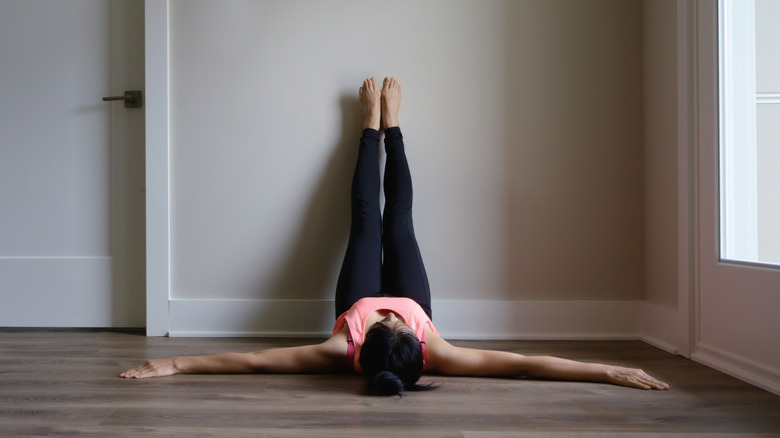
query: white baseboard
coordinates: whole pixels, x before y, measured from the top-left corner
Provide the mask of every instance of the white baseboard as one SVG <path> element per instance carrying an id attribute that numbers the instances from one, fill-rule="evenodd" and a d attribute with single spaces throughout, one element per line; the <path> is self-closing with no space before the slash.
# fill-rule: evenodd
<path id="1" fill-rule="evenodd" d="M 451 339 L 590 339 L 595 340 L 618 339 L 638 339 L 640 331 L 640 301 L 507 301 L 485 300 L 434 300 L 432 304 L 434 311 L 434 323 L 442 336 Z M 330 335 L 335 319 L 333 300 L 221 300 L 175 299 L 169 302 L 169 336 L 211 336 L 218 337 L 241 336 L 279 336 L 320 337 Z"/>
<path id="2" fill-rule="evenodd" d="M 690 358 L 695 361 L 739 379 L 777 395 L 780 395 L 780 369 L 768 366 L 743 358 L 719 348 L 703 344 L 698 344 L 696 349 Z"/>
<path id="3" fill-rule="evenodd" d="M 667 342 L 663 340 L 644 334 L 642 334 L 638 339 L 648 344 L 674 355 L 679 355 L 680 351 L 678 347 L 673 344 Z"/>

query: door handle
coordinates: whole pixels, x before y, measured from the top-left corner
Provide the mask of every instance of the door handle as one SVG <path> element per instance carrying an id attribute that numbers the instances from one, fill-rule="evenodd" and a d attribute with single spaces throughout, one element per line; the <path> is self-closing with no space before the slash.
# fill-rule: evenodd
<path id="1" fill-rule="evenodd" d="M 103 97 L 102 100 L 105 101 L 112 101 L 123 100 L 125 108 L 142 108 L 142 92 L 139 90 L 134 90 L 132 91 L 125 91 L 124 95 L 120 96 Z"/>

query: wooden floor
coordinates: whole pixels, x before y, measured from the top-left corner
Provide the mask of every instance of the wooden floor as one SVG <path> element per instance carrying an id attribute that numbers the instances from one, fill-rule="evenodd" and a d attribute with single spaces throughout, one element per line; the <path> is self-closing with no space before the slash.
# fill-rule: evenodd
<path id="1" fill-rule="evenodd" d="M 408 394 L 402 398 L 380 398 L 363 395 L 364 383 L 359 375 L 184 375 L 148 380 L 126 380 L 117 377 L 118 373 L 151 358 L 230 351 L 243 351 L 302 344 L 301 339 L 147 338 L 139 334 L 102 331 L 26 331 L 0 330 L 0 436 L 83 436 L 116 437 L 128 436 L 171 437 L 309 436 L 326 437 L 401 436 L 447 437 L 533 437 L 690 436 L 727 437 L 780 436 L 780 398 L 713 370 L 638 342 L 546 342 L 534 341 L 454 342 L 464 346 L 509 350 L 531 355 L 555 355 L 579 360 L 606 362 L 641 368 L 671 384 L 671 391 L 652 392 L 598 384 L 502 379 L 424 377 L 423 382 L 434 381 L 443 385 L 435 391 Z"/>

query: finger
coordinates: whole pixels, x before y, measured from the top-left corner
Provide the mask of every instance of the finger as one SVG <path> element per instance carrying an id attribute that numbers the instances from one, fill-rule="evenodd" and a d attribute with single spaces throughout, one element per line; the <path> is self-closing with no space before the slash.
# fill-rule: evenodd
<path id="1" fill-rule="evenodd" d="M 657 379 L 651 376 L 644 371 L 640 371 L 640 374 L 646 384 L 650 385 L 654 389 L 660 390 L 664 390 L 669 389 L 669 385 L 664 382 Z"/>
<path id="2" fill-rule="evenodd" d="M 651 387 L 651 389 L 661 390 L 665 390 L 669 388 L 667 384 L 656 379 L 652 378 L 651 378 L 647 380 L 646 379 L 646 384 Z"/>
<path id="3" fill-rule="evenodd" d="M 135 378 L 140 378 L 143 374 L 146 367 L 146 365 L 142 365 L 137 367 L 136 367 L 126 371 L 121 374 L 121 377 L 134 379 Z"/>
<path id="4" fill-rule="evenodd" d="M 635 387 L 640 389 L 649 390 L 651 389 L 650 385 L 637 378 L 630 378 L 630 383 Z"/>
<path id="5" fill-rule="evenodd" d="M 669 389 L 669 385 L 667 383 L 660 381 L 656 380 L 654 383 L 654 385 L 655 389 L 662 390 L 667 390 Z"/>

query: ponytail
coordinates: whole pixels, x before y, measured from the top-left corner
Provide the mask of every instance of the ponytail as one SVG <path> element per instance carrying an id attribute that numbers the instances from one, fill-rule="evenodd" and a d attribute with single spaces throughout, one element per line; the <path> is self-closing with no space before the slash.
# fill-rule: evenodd
<path id="1" fill-rule="evenodd" d="M 382 396 L 386 396 L 397 395 L 401 396 L 404 391 L 425 391 L 438 388 L 438 386 L 432 383 L 425 385 L 417 385 L 415 382 L 410 385 L 406 385 L 397 375 L 390 371 L 382 371 L 374 376 L 373 378 L 369 378 L 368 385 L 368 390 L 371 395 Z"/>
<path id="2" fill-rule="evenodd" d="M 422 374 L 424 365 L 424 359 L 420 342 L 414 334 L 406 331 L 397 332 L 382 324 L 376 324 L 367 333 L 361 350 L 359 362 L 368 380 L 368 392 L 373 395 L 400 395 L 405 391 L 417 391 L 435 389 L 434 384 L 422 385 L 416 384 Z"/>
<path id="3" fill-rule="evenodd" d="M 368 386 L 369 393 L 373 395 L 381 396 L 398 395 L 405 390 L 405 386 L 402 380 L 397 375 L 390 371 L 382 371 L 372 377 L 374 378 L 369 377 Z"/>

